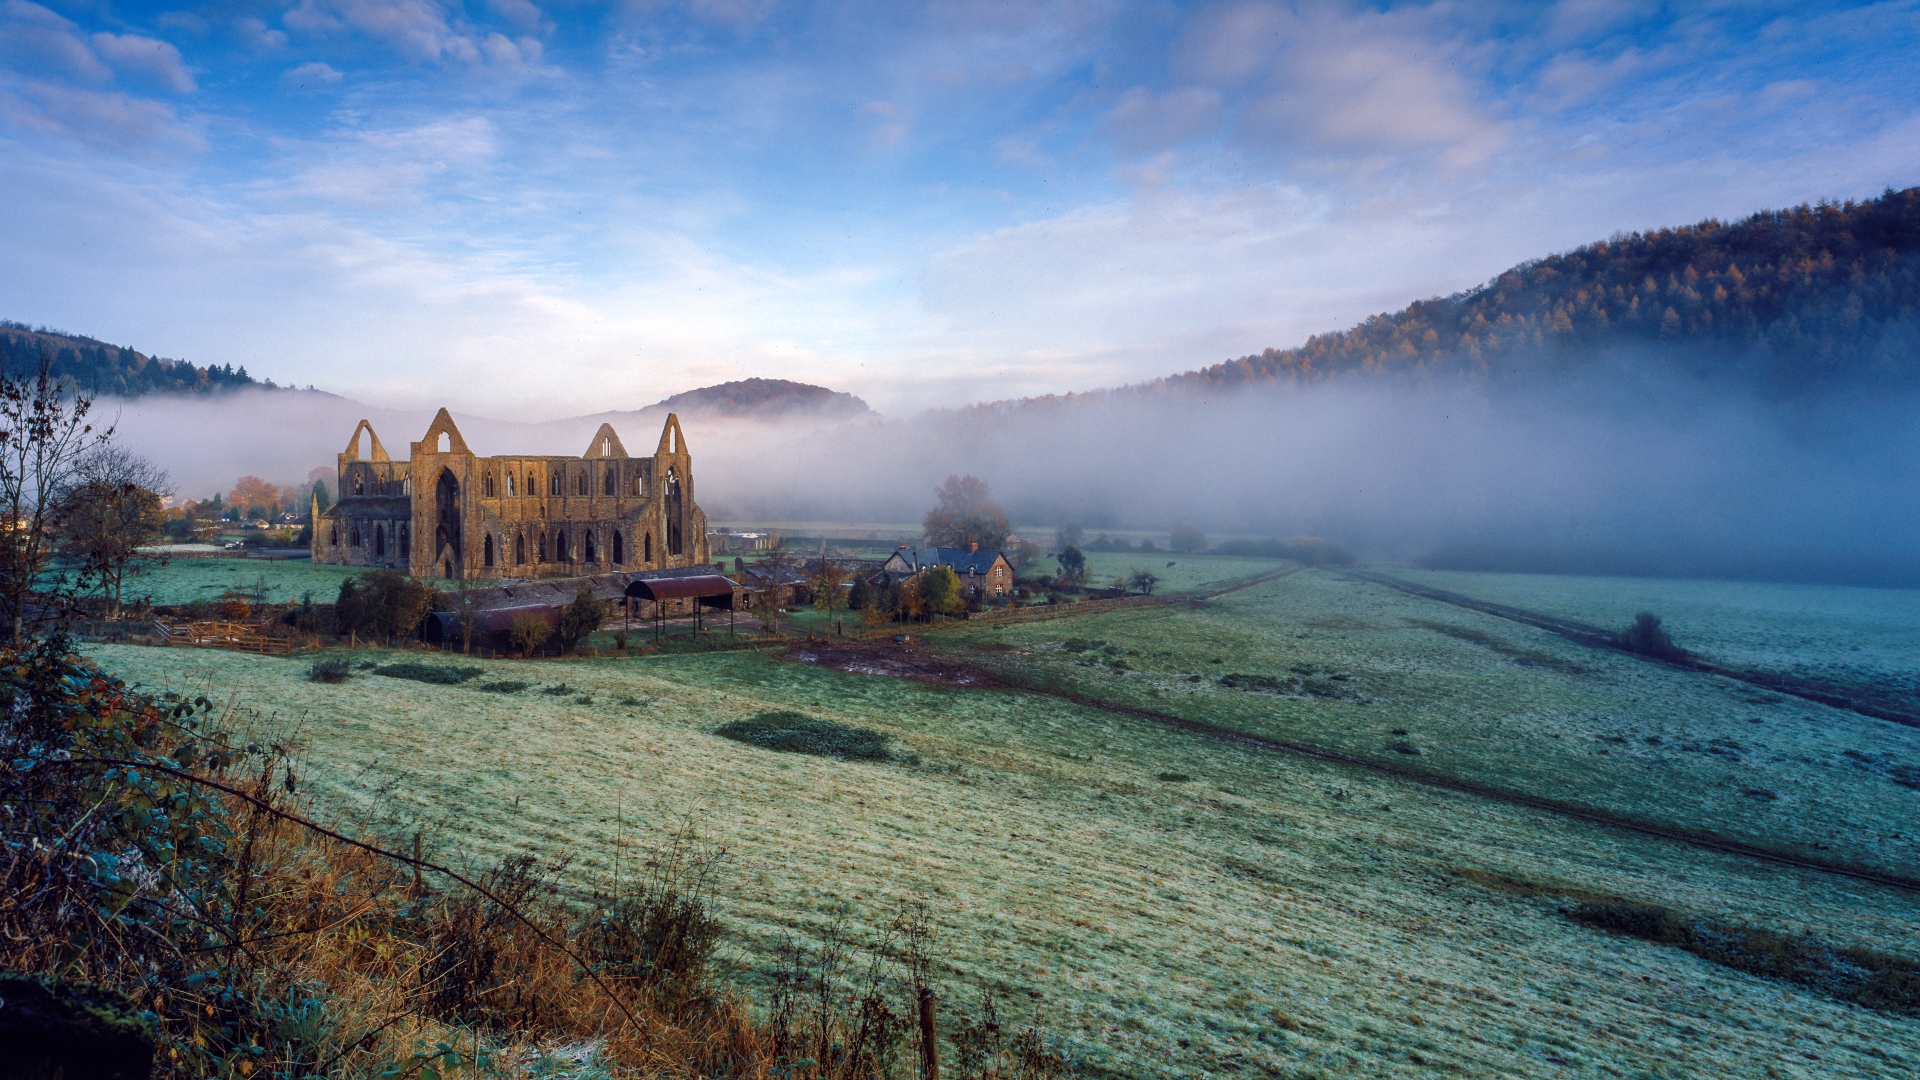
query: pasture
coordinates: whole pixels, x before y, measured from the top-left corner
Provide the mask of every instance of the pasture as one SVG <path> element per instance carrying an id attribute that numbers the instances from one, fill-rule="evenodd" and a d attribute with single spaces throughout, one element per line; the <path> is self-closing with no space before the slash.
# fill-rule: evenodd
<path id="1" fill-rule="evenodd" d="M 308 659 L 90 645 L 102 666 L 145 688 L 210 694 L 256 735 L 297 745 L 304 784 L 327 815 L 402 836 L 421 828 L 453 856 L 485 864 L 513 852 L 570 853 L 583 888 L 686 821 L 730 854 L 718 909 L 735 934 L 733 977 L 756 985 L 784 937 L 810 940 L 835 919 L 871 935 L 909 895 L 932 904 L 949 998 L 994 986 L 1015 1018 L 1042 1018 L 1097 1076 L 1905 1076 L 1920 1066 L 1915 1020 L 1852 1005 L 1570 921 L 1567 897 L 1602 893 L 1920 959 L 1920 897 L 1893 889 L 1728 855 L 1324 761 L 1260 750 L 1139 716 L 1018 689 L 938 685 L 742 652 L 543 662 L 479 661 L 484 674 L 450 686 L 376 675 L 373 665 L 434 655 L 358 649 L 354 677 L 334 685 L 306 680 Z M 956 627 L 927 635 L 942 659 L 1056 690 L 1875 866 L 1912 867 L 1920 793 L 1895 782 L 1892 765 L 1920 762 L 1920 732 L 1581 647 L 1543 633 L 1321 571 L 1305 571 L 1211 600 L 1014 625 Z M 715 734 L 773 724 L 877 733 L 885 758 L 791 754 Z M 1194 562 L 1195 585 L 1232 576 L 1224 560 Z"/>

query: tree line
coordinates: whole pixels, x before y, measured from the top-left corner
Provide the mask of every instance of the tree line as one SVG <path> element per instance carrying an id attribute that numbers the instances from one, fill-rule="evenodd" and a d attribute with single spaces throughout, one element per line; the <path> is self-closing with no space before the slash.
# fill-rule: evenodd
<path id="1" fill-rule="evenodd" d="M 244 366 L 220 365 L 197 366 L 189 362 L 150 356 L 125 346 L 117 346 L 88 337 L 64 333 L 9 320 L 0 320 L 0 370 L 17 376 L 37 372 L 44 358 L 54 379 L 92 394 L 130 398 L 152 393 L 200 393 L 264 385 L 249 375 Z"/>

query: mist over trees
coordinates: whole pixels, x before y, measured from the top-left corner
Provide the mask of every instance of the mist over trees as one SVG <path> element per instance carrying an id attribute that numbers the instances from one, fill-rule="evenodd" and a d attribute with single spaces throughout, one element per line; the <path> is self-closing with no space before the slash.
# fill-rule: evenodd
<path id="1" fill-rule="evenodd" d="M 989 486 L 974 475 L 959 476 L 950 474 L 936 491 L 937 505 L 923 518 L 923 535 L 928 546 L 965 548 L 973 543 L 986 550 L 1005 549 L 1012 528 L 1006 511 L 992 496 Z"/>
<path id="2" fill-rule="evenodd" d="M 1733 224 L 1710 219 L 1697 224 L 1617 237 L 1516 266 L 1484 286 L 1454 295 L 1415 302 L 1399 313 L 1377 315 L 1349 330 L 1315 336 L 1300 347 L 1265 351 L 1133 389 L 1140 392 L 1202 391 L 1255 382 L 1322 379 L 1340 374 L 1451 373 L 1507 378 L 1563 375 L 1567 366 L 1629 348 L 1695 376 L 1738 379 L 1766 396 L 1793 396 L 1862 383 L 1913 388 L 1920 379 L 1920 187 L 1867 200 L 1761 212 Z"/>

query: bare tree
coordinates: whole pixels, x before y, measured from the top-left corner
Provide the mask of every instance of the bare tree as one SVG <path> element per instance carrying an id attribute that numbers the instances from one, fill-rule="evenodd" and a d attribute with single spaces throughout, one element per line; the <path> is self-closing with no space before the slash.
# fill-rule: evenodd
<path id="1" fill-rule="evenodd" d="M 164 533 L 165 522 L 163 499 L 172 493 L 168 474 L 151 461 L 125 448 L 101 443 L 78 459 L 58 499 L 59 554 L 79 565 L 91 580 L 96 580 L 106 601 L 108 618 L 118 618 L 122 610 L 122 592 L 126 581 L 165 561 L 141 550 Z"/>
<path id="2" fill-rule="evenodd" d="M 55 582 L 45 576 L 54 557 L 53 532 L 62 492 L 68 488 L 78 462 L 92 450 L 110 441 L 112 428 L 97 432 L 87 420 L 94 400 L 70 388 L 51 374 L 52 355 L 43 349 L 35 375 L 0 372 L 0 624 L 9 641 L 19 643 L 36 630 L 54 627 L 71 612 L 73 594 L 85 581 Z"/>

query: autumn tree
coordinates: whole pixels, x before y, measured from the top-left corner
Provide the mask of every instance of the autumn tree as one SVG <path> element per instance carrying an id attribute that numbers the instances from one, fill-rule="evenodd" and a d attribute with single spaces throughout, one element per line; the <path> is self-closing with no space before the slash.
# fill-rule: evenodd
<path id="1" fill-rule="evenodd" d="M 936 491 L 937 505 L 923 520 L 924 539 L 930 546 L 965 548 L 972 544 L 988 550 L 999 550 L 1005 547 L 1011 526 L 1005 511 L 992 497 L 988 485 L 977 477 L 950 475 Z"/>
<path id="2" fill-rule="evenodd" d="M 60 498 L 59 525 L 61 555 L 79 565 L 91 580 L 96 580 L 106 601 L 108 618 L 120 617 L 124 583 L 161 559 L 140 554 L 143 547 L 161 536 L 166 525 L 162 499 L 172 493 L 167 473 L 143 457 L 123 448 L 103 444 L 80 458 Z"/>
<path id="3" fill-rule="evenodd" d="M 918 578 L 918 591 L 925 604 L 927 615 L 937 614 L 952 616 L 961 614 L 965 609 L 965 601 L 959 577 L 949 566 L 935 565 L 925 570 Z"/>
<path id="4" fill-rule="evenodd" d="M 826 613 L 830 619 L 840 610 L 847 606 L 849 599 L 849 591 L 842 588 L 851 575 L 846 567 L 832 559 L 823 556 L 811 583 L 814 594 L 814 608 Z"/>
<path id="5" fill-rule="evenodd" d="M 240 478 L 227 496 L 227 504 L 239 509 L 243 515 L 255 508 L 262 508 L 270 515 L 277 511 L 280 498 L 280 488 L 257 476 L 247 475 Z"/>
<path id="6" fill-rule="evenodd" d="M 61 496 L 69 489 L 80 461 L 111 440 L 112 428 L 97 432 L 87 420 L 93 404 L 91 397 L 72 391 L 52 373 L 52 357 L 43 352 L 36 374 L 29 375 L 0 371 L 0 626 L 10 641 L 19 642 L 37 630 L 56 628 L 60 619 L 71 612 L 74 592 L 85 587 L 85 575 L 62 582 L 50 580 L 47 571 L 55 554 L 53 527 L 60 509 Z M 29 611 L 40 613 L 30 626 Z"/>

